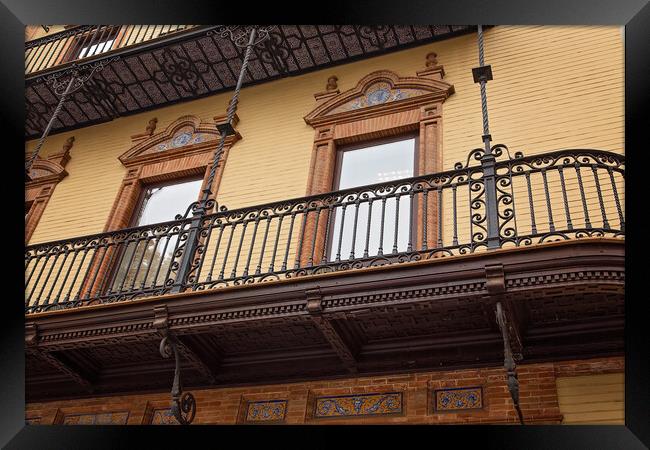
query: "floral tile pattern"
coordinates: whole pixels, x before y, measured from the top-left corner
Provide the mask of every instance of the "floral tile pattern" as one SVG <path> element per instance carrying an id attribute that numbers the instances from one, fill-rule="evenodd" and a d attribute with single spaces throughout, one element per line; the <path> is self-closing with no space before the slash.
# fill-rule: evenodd
<path id="1" fill-rule="evenodd" d="M 154 425 L 180 425 L 176 419 L 172 413 L 170 408 L 163 408 L 161 409 L 154 409 L 151 424 Z"/>
<path id="2" fill-rule="evenodd" d="M 375 415 L 398 414 L 403 413 L 403 400 L 401 392 L 392 392 L 390 393 L 353 395 L 343 396 L 336 396 L 320 397 L 316 398 L 314 418 L 345 417 Z"/>
<path id="3" fill-rule="evenodd" d="M 126 425 L 129 413 L 127 412 L 110 412 L 108 413 L 91 414 L 69 415 L 64 416 L 63 425 Z"/>
<path id="4" fill-rule="evenodd" d="M 473 410 L 483 408 L 483 392 L 482 387 L 467 387 L 465 388 L 452 388 L 435 390 L 433 398 L 434 410 L 438 412 L 466 410 Z"/>
<path id="5" fill-rule="evenodd" d="M 174 148 L 195 144 L 201 142 L 205 140 L 207 136 L 202 133 L 195 133 L 191 127 L 184 127 L 177 132 L 172 138 L 167 141 L 158 144 L 155 148 L 159 151 L 163 151 Z"/>
<path id="6" fill-rule="evenodd" d="M 259 401 L 249 402 L 247 405 L 245 420 L 247 422 L 271 422 L 284 421 L 286 415 L 287 405 L 287 400 L 270 400 L 268 401 Z"/>
<path id="7" fill-rule="evenodd" d="M 332 110 L 329 114 L 353 110 L 385 103 L 392 102 L 425 94 L 424 90 L 416 89 L 396 89 L 386 82 L 380 82 L 371 86 L 364 95 L 346 103 Z"/>

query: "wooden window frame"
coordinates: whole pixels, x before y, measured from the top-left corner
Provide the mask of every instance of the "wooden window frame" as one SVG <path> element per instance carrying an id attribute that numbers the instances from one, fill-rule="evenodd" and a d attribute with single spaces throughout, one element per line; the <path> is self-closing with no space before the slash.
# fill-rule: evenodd
<path id="1" fill-rule="evenodd" d="M 128 228 L 131 224 L 145 186 L 155 183 L 163 183 L 193 177 L 202 178 L 201 193 L 206 187 L 214 156 L 220 137 L 217 126 L 226 122 L 226 115 L 214 117 L 214 123 L 203 122 L 196 116 L 186 115 L 172 122 L 164 131 L 154 134 L 140 134 L 132 136 L 133 143 L 137 142 L 132 148 L 119 157 L 120 162 L 127 168 L 126 172 L 104 228 L 104 232 L 111 232 Z M 88 286 L 89 280 L 85 280 L 80 292 L 87 292 L 89 298 L 99 295 L 106 286 L 112 275 L 114 268 L 104 261 L 111 261 L 109 250 L 108 254 L 92 261 L 88 273 L 98 272 L 92 286 Z M 217 168 L 211 189 L 212 199 L 216 197 L 230 149 L 242 136 L 237 132 L 226 138 L 220 162 Z M 191 136 L 202 136 L 201 142 L 159 150 L 161 145 L 169 145 L 177 134 L 184 130 L 191 131 Z M 235 127 L 239 118 L 235 116 L 233 123 Z M 186 212 L 178 210 L 180 215 Z"/>
<path id="2" fill-rule="evenodd" d="M 419 154 L 419 134 L 415 132 L 408 132 L 387 137 L 378 138 L 347 145 L 343 145 L 338 148 L 336 152 L 336 158 L 332 190 L 340 190 L 340 179 L 342 167 L 343 154 L 348 151 L 353 151 L 373 146 L 391 143 L 412 138 L 415 140 L 414 145 L 414 165 L 413 170 L 414 176 L 418 174 Z M 332 259 L 332 241 L 334 238 L 334 232 L 336 221 L 334 214 L 334 220 L 330 220 L 330 225 L 328 233 L 329 238 L 329 242 L 325 242 L 327 254 L 326 257 L 330 262 Z M 409 232 L 414 236 L 417 232 L 416 220 L 413 220 Z M 411 205 L 411 214 L 413 214 L 413 205 Z"/>
<path id="3" fill-rule="evenodd" d="M 202 178 L 197 174 L 174 179 L 146 184 L 141 184 L 139 197 L 133 209 L 131 218 L 127 228 L 137 227 L 137 221 L 142 211 L 144 196 L 147 189 L 158 186 L 167 186 L 182 183 L 188 181 L 192 181 L 203 180 L 195 201 L 199 200 L 201 196 L 203 187 L 205 186 L 205 178 Z M 116 280 L 117 272 L 119 268 L 119 264 L 114 264 L 108 268 L 107 281 L 103 289 L 113 286 Z M 120 261 L 123 256 L 126 249 L 122 248 L 116 257 L 115 261 Z M 178 210 L 180 214 L 182 211 Z"/>
<path id="4" fill-rule="evenodd" d="M 444 81 L 444 68 L 436 63 L 417 73 L 417 77 L 402 77 L 389 70 L 375 71 L 362 78 L 355 87 L 343 92 L 328 86 L 329 90 L 314 95 L 317 101 L 316 107 L 304 117 L 305 122 L 314 128 L 315 133 L 307 185 L 306 195 L 321 194 L 335 190 L 339 149 L 349 145 L 413 133 L 418 136 L 416 151 L 416 176 L 439 172 L 442 168 L 442 106 L 446 99 L 454 93 L 454 86 Z M 307 221 L 304 236 L 308 243 L 316 232 L 315 249 L 307 245 L 303 246 L 300 258 L 302 264 L 306 264 L 312 251 L 316 255 L 323 255 L 327 222 L 326 212 L 315 231 L 315 217 Z M 427 229 L 437 230 L 437 199 L 431 198 L 427 207 Z M 371 103 L 370 98 L 375 86 L 390 93 L 388 101 Z M 418 202 L 415 208 L 414 224 L 420 224 L 424 206 Z M 415 244 L 418 249 L 423 239 L 421 227 L 416 225 Z M 435 231 L 433 236 L 428 236 L 427 243 L 434 246 L 437 238 Z M 320 264 L 320 259 L 313 264 Z"/>

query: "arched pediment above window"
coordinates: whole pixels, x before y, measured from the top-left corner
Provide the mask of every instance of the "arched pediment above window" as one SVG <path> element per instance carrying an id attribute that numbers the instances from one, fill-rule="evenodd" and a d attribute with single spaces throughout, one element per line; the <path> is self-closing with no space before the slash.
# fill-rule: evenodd
<path id="1" fill-rule="evenodd" d="M 62 165 L 59 164 L 50 160 L 37 157 L 34 162 L 29 172 L 30 179 L 33 181 L 43 181 L 44 179 L 51 180 L 59 180 L 67 176 L 67 173 Z"/>
<path id="2" fill-rule="evenodd" d="M 216 126 L 225 122 L 225 117 L 215 117 L 213 122 L 206 122 L 193 115 L 187 115 L 178 118 L 167 126 L 163 131 L 157 133 L 138 135 L 132 137 L 136 144 L 130 149 L 119 157 L 120 161 L 126 166 L 172 158 L 178 156 L 203 152 L 208 148 L 215 147 L 221 136 Z M 229 135 L 226 140 L 226 145 L 231 145 L 241 137 L 238 132 L 234 135 Z M 238 121 L 237 117 L 234 118 L 233 125 Z"/>
<path id="3" fill-rule="evenodd" d="M 370 73 L 361 79 L 354 88 L 330 96 L 315 107 L 304 119 L 311 126 L 344 121 L 351 119 L 364 118 L 412 108 L 418 105 L 436 102 L 442 102 L 454 92 L 454 86 L 442 80 L 427 78 L 422 76 L 410 77 L 401 77 L 392 71 L 383 70 Z"/>

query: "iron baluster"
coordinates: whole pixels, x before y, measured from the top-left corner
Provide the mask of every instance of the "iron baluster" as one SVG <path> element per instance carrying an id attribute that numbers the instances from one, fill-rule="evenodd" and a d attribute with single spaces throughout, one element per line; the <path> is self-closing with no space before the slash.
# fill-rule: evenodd
<path id="1" fill-rule="evenodd" d="M 379 242 L 378 255 L 383 255 L 383 249 L 384 233 L 385 211 L 386 203 L 387 199 L 384 195 L 381 200 L 382 202 L 381 206 L 382 210 L 381 209 L 380 231 L 380 238 Z"/>
<path id="2" fill-rule="evenodd" d="M 301 258 L 305 236 L 306 230 L 306 225 L 309 213 L 309 207 L 307 206 L 303 212 L 303 219 L 301 229 L 300 237 L 298 241 L 298 248 L 296 254 L 296 258 L 294 264 L 294 269 L 299 269 L 301 262 Z M 252 251 L 252 245 L 251 248 Z"/>
<path id="3" fill-rule="evenodd" d="M 542 169 L 541 172 L 543 179 L 544 190 L 546 199 L 547 206 L 547 210 L 549 221 L 549 227 L 551 232 L 555 232 L 555 227 L 553 218 L 551 201 L 550 197 L 550 193 L 547 180 L 546 169 Z"/>
<path id="4" fill-rule="evenodd" d="M 443 248 L 442 227 L 442 218 L 443 200 L 442 185 L 438 185 L 437 194 L 437 208 L 438 212 L 437 225 L 437 243 L 436 248 Z"/>
<path id="5" fill-rule="evenodd" d="M 421 250 L 427 250 L 428 246 L 427 226 L 428 212 L 428 193 L 429 189 L 426 187 L 424 187 L 423 192 L 423 197 L 422 204 L 423 202 L 422 213 L 422 241 Z"/>
<path id="6" fill-rule="evenodd" d="M 318 225 L 322 209 L 319 205 L 315 210 L 316 214 L 315 223 L 312 236 L 312 240 L 311 251 L 310 256 L 307 263 L 309 267 L 313 266 L 314 262 L 314 257 L 316 245 L 316 240 L 318 232 Z"/>
<path id="7" fill-rule="evenodd" d="M 585 221 L 585 226 L 587 229 L 591 229 L 591 224 L 587 205 L 586 200 L 579 163 L 576 158 L 575 164 L 574 165 L 578 181 L 579 188 L 582 202 Z"/>
<path id="8" fill-rule="evenodd" d="M 525 177 L 526 179 L 528 196 L 530 213 L 531 221 L 531 231 L 533 235 L 537 233 L 537 228 L 536 224 L 533 197 L 530 178 L 530 173 L 526 171 Z"/>
<path id="9" fill-rule="evenodd" d="M 233 265 L 233 268 L 231 272 L 231 278 L 235 278 L 236 277 L 237 269 L 238 264 L 245 235 L 248 222 L 243 221 L 242 229 L 239 242 L 237 251 Z"/>
<path id="10" fill-rule="evenodd" d="M 625 222 L 618 193 L 612 169 L 608 166 L 608 171 L 611 183 L 615 201 L 616 206 L 619 219 L 619 227 L 621 231 L 625 231 Z"/>
<path id="11" fill-rule="evenodd" d="M 155 244 L 151 249 L 151 253 L 150 257 L 147 261 L 147 268 L 140 284 L 140 290 L 145 290 L 146 282 L 149 276 L 150 271 L 154 261 L 156 253 L 156 249 L 157 249 L 160 243 L 160 236 L 154 237 Z"/>
<path id="12" fill-rule="evenodd" d="M 237 223 L 231 224 L 231 230 L 225 252 L 224 257 L 223 263 L 219 274 L 218 277 L 219 281 L 224 279 L 225 268 L 227 264 L 228 260 L 228 257 L 232 243 L 232 241 L 235 230 L 237 224 L 235 224 Z"/>
<path id="13" fill-rule="evenodd" d="M 275 268 L 275 262 L 277 254 L 277 250 L 281 231 L 283 219 L 284 219 L 284 215 L 280 215 L 278 221 L 277 229 L 273 249 L 272 257 L 270 263 L 269 269 L 269 273 L 274 273 L 275 271 L 274 266 Z"/>
<path id="14" fill-rule="evenodd" d="M 594 163 L 591 167 L 593 172 L 596 188 L 600 206 L 601 214 L 603 221 L 603 228 L 610 228 L 609 222 L 607 217 L 604 203 L 600 184 L 597 169 L 597 167 Z"/>
<path id="15" fill-rule="evenodd" d="M 341 249 L 344 229 L 346 213 L 346 209 L 347 205 L 346 203 L 343 203 L 341 211 L 341 218 L 339 234 L 337 249 L 336 257 L 335 258 L 335 262 L 340 262 L 341 260 L 340 255 L 341 257 Z"/>
<path id="16" fill-rule="evenodd" d="M 453 207 L 452 211 L 453 217 L 453 230 L 452 245 L 457 247 L 458 243 L 458 239 L 457 218 L 457 185 L 455 182 L 452 186 L 452 197 Z"/>
<path id="17" fill-rule="evenodd" d="M 358 216 L 360 204 L 360 197 L 357 197 L 355 204 L 355 210 L 354 215 L 352 235 L 351 250 L 350 255 L 348 259 L 351 260 L 355 259 L 355 253 L 356 239 L 358 219 Z"/>
<path id="18" fill-rule="evenodd" d="M 394 241 L 393 246 L 392 253 L 395 254 L 398 252 L 398 242 L 399 220 L 399 214 L 400 198 L 400 194 L 398 193 L 395 197 L 395 201 L 396 207 L 395 211 L 394 236 Z"/>
<path id="19" fill-rule="evenodd" d="M 327 263 L 328 261 L 327 255 L 328 251 L 328 248 L 330 244 L 329 236 L 330 228 L 330 224 L 332 216 L 333 208 L 332 204 L 330 203 L 327 208 L 327 216 L 325 230 L 325 237 L 323 243 L 323 251 L 320 263 Z M 333 242 L 333 236 L 332 239 Z"/>
<path id="20" fill-rule="evenodd" d="M 409 196 L 409 227 L 407 247 L 406 251 L 409 253 L 413 251 L 413 234 L 414 220 L 414 216 L 413 212 L 415 208 L 414 207 L 415 186 L 411 185 Z"/>
<path id="21" fill-rule="evenodd" d="M 570 212 L 569 204 L 567 196 L 565 180 L 563 170 L 563 166 L 558 166 L 558 172 L 560 177 L 563 200 L 566 218 L 567 230 L 573 230 L 573 226 L 571 217 Z"/>
<path id="22" fill-rule="evenodd" d="M 367 225 L 365 245 L 363 256 L 366 259 L 369 255 L 369 243 L 371 227 L 372 217 L 372 209 L 374 198 L 371 197 L 369 200 L 368 207 L 368 214 Z"/>
<path id="23" fill-rule="evenodd" d="M 253 232 L 252 236 L 246 264 L 243 274 L 244 277 L 248 276 L 251 259 L 255 243 L 256 236 L 259 225 L 259 215 L 257 215 L 255 219 L 254 224 Z"/>
<path id="24" fill-rule="evenodd" d="M 261 249 L 258 264 L 256 268 L 255 275 L 259 275 L 261 273 L 261 269 L 267 241 L 270 225 L 271 217 L 267 217 L 264 235 Z"/>
<path id="25" fill-rule="evenodd" d="M 217 256 L 219 252 L 220 245 L 225 225 L 218 221 L 217 222 L 217 227 L 219 228 L 219 232 L 212 259 L 209 272 L 206 281 L 212 281 L 212 278 L 216 260 Z"/>
<path id="26" fill-rule="evenodd" d="M 281 268 L 281 271 L 285 271 L 287 268 L 288 257 L 291 244 L 292 233 L 293 231 L 296 214 L 295 212 L 291 214 L 291 219 L 287 240 L 287 244 L 283 261 Z"/>

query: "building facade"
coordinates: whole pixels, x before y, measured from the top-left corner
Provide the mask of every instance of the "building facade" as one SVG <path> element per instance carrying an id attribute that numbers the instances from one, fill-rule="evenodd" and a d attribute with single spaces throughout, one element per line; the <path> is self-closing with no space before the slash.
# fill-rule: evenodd
<path id="1" fill-rule="evenodd" d="M 485 113 L 473 71 L 479 64 L 476 26 L 278 26 L 261 29 L 247 59 L 245 29 L 214 26 L 29 26 L 26 32 L 26 234 L 26 422 L 150 424 L 179 423 L 172 408 L 172 383 L 181 418 L 196 424 L 479 423 L 623 423 L 624 173 L 623 33 L 621 27 L 497 26 L 483 28 L 484 65 L 491 65 Z M 235 114 L 231 100 L 244 59 L 248 60 Z M 39 139 L 49 123 L 51 131 L 39 149 Z"/>

